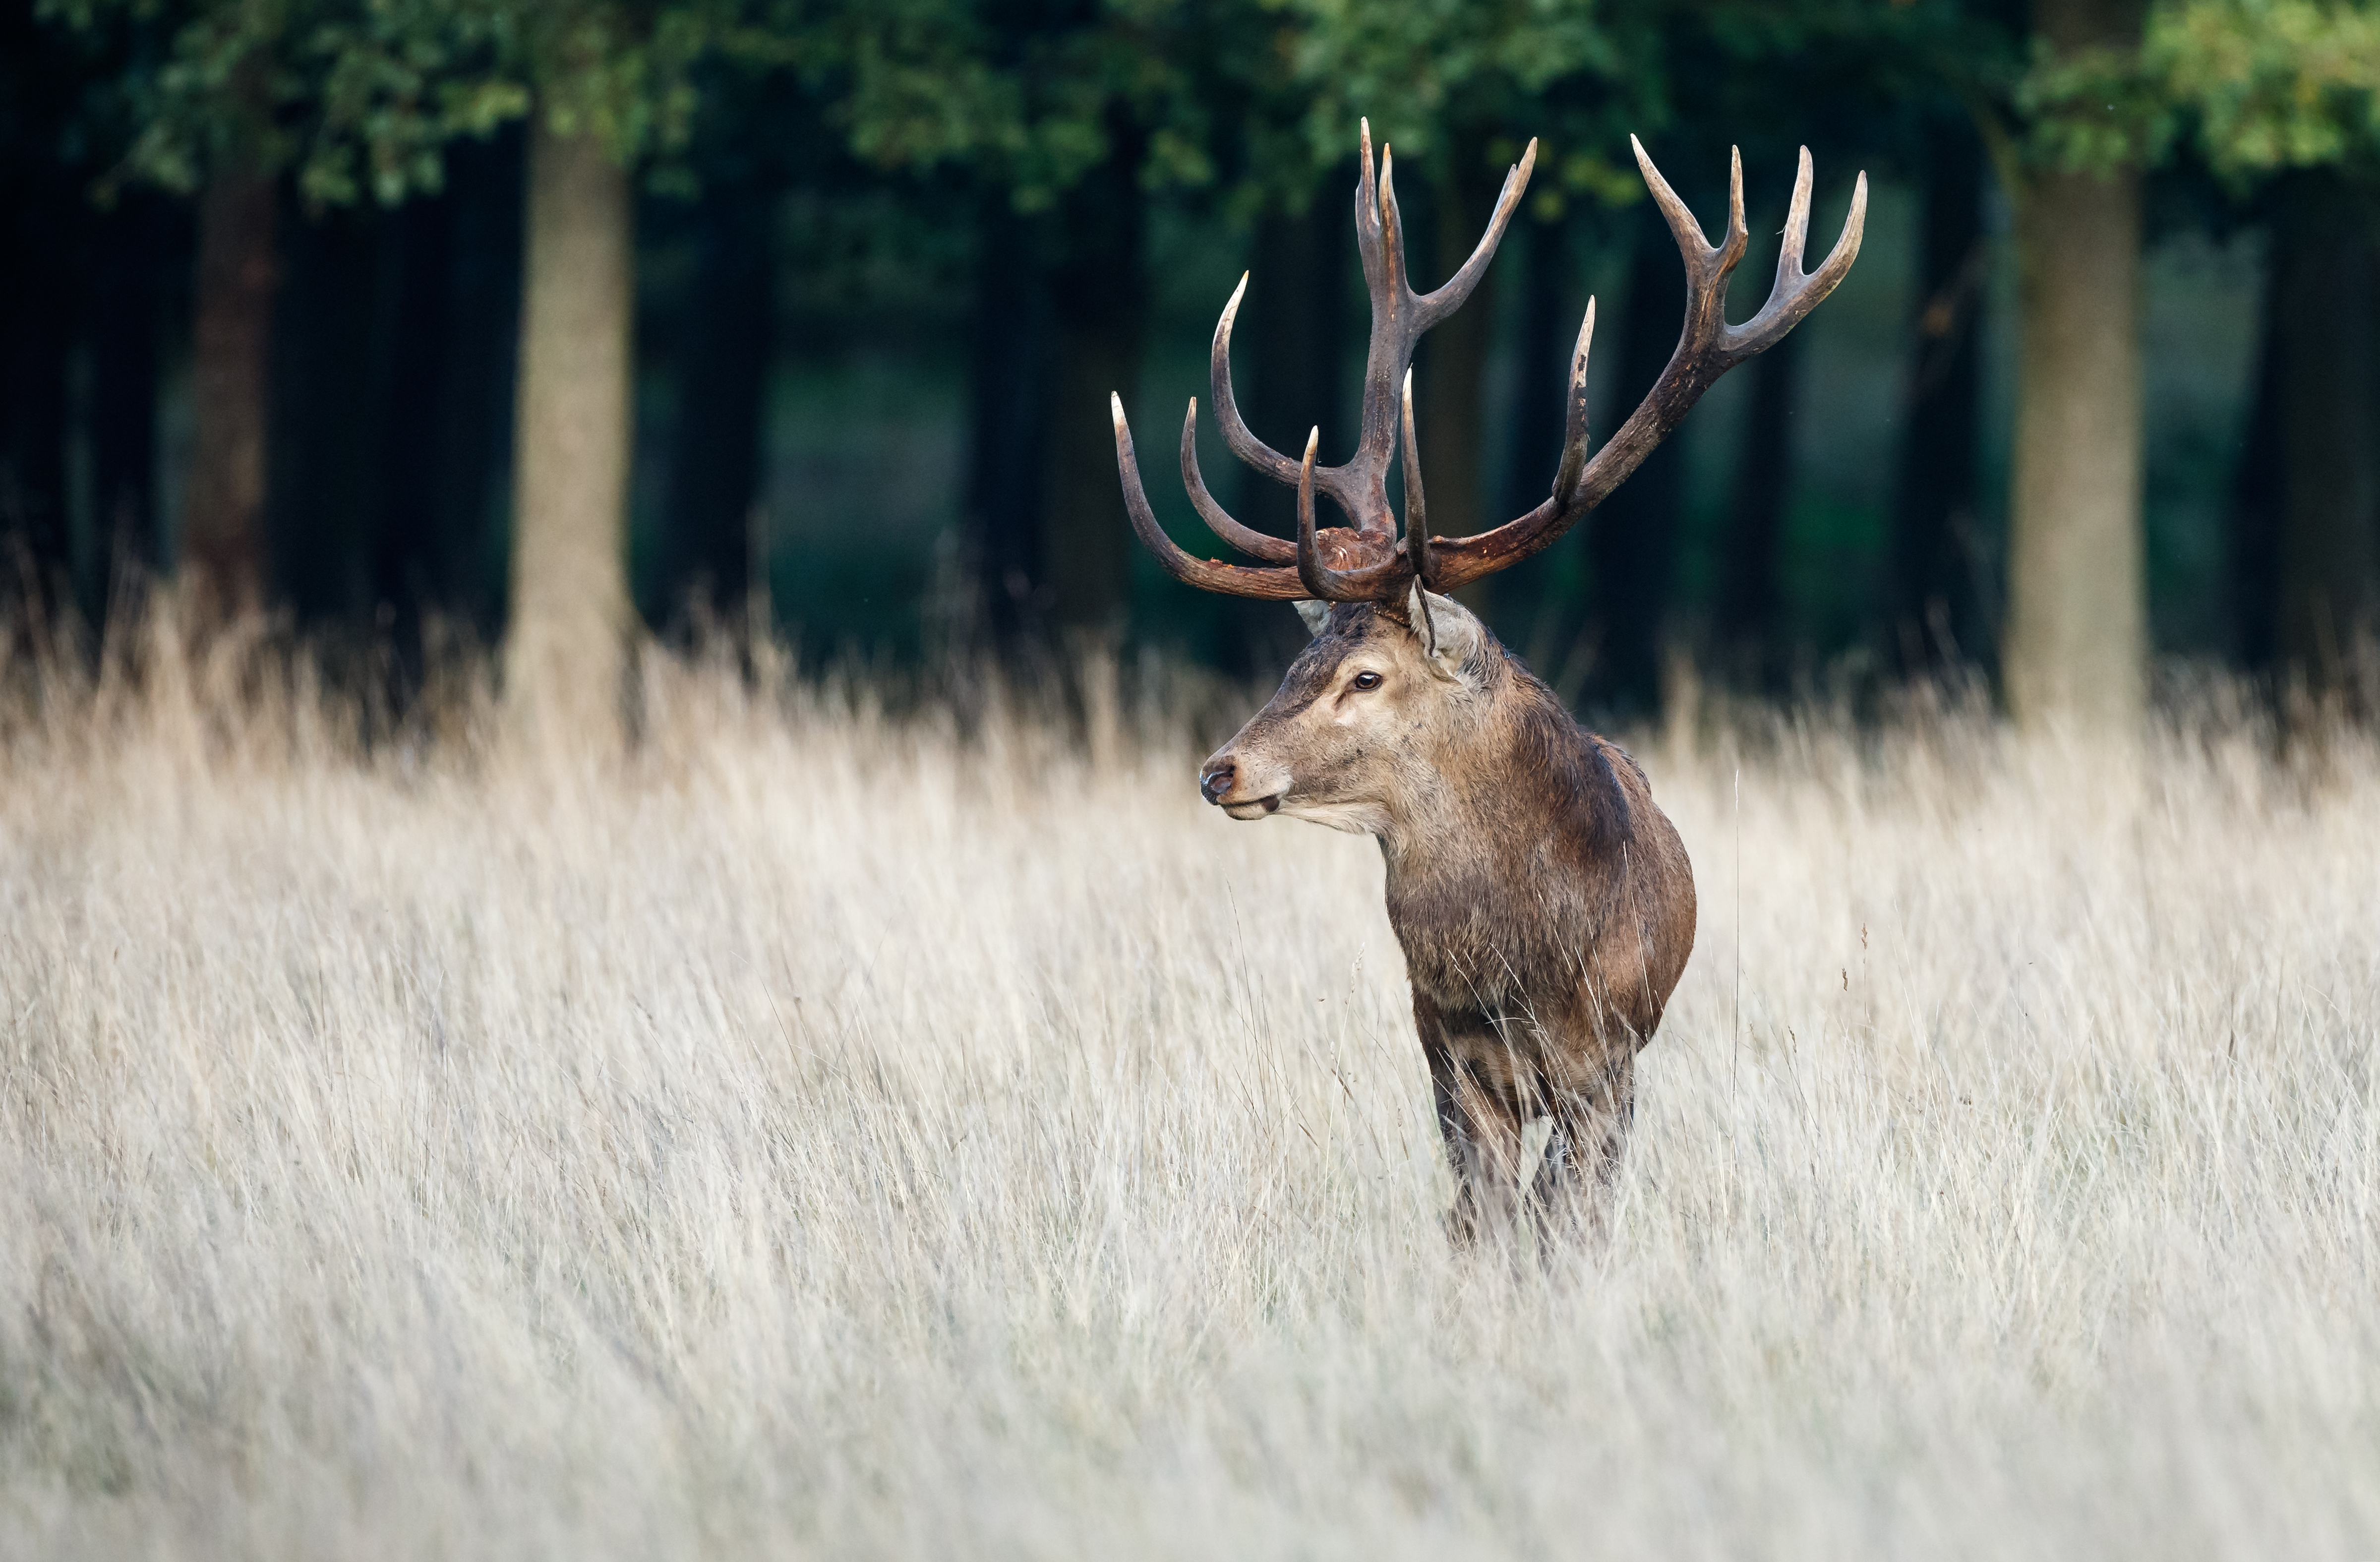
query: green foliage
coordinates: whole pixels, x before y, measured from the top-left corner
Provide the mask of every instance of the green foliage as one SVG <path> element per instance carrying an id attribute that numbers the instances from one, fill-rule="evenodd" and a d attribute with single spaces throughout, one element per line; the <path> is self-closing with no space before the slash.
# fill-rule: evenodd
<path id="1" fill-rule="evenodd" d="M 1302 117 L 1318 156 L 1330 161 L 1344 156 L 1350 131 L 1359 116 L 1370 117 L 1376 139 L 1402 142 L 1415 153 L 1443 150 L 1450 137 L 1490 126 L 1510 131 L 1549 90 L 1582 77 L 1607 84 L 1620 79 L 1622 61 L 1610 35 L 1589 6 L 1548 0 L 1279 0 L 1281 14 L 1293 22 L 1285 39 L 1306 105 Z"/>
<path id="2" fill-rule="evenodd" d="M 2370 5 L 2318 0 L 2193 0 L 2155 12 L 2148 50 L 2149 68 L 2179 108 L 2193 139 L 2216 171 L 2236 178 L 2285 168 L 2368 161 L 2380 144 L 2380 13 Z"/>
<path id="3" fill-rule="evenodd" d="M 2236 187 L 2285 169 L 2367 162 L 2380 147 L 2380 11 L 2362 0 L 2168 0 L 2151 8 L 2145 37 L 2138 51 L 2098 49 L 2058 56 L 2041 47 L 2013 99 L 2027 133 L 2025 153 L 2038 165 L 2084 171 L 2129 163 L 2152 166 L 2187 148 Z"/>
<path id="4" fill-rule="evenodd" d="M 2032 67 L 2015 88 L 2012 105 L 2022 132 L 2019 149 L 2027 165 L 2069 172 L 2100 171 L 2160 161 L 2171 145 L 2174 125 L 2173 107 L 2150 66 L 2147 50 L 2099 47 L 2059 54 L 2036 38 Z"/>
<path id="5" fill-rule="evenodd" d="M 1272 27 L 1253 5 L 1190 0 L 1117 0 L 1088 6 L 969 4 L 966 0 L 852 0 L 796 32 L 777 22 L 781 43 L 860 159 L 876 167 L 917 172 L 955 166 L 1010 194 L 1020 211 L 1044 210 L 1111 155 L 1120 133 L 1142 143 L 1141 178 L 1148 188 L 1207 188 L 1218 182 L 1219 144 L 1228 140 L 1233 108 L 1247 101 L 1263 69 Z"/>
<path id="6" fill-rule="evenodd" d="M 732 0 L 628 5 L 593 0 L 38 0 L 44 18 L 86 31 L 121 26 L 159 34 L 158 64 L 136 69 L 125 87 L 138 128 L 114 180 L 140 179 L 188 193 L 231 160 L 268 171 L 293 169 L 308 200 L 332 206 L 368 199 L 389 206 L 442 186 L 443 147 L 457 136 L 485 136 L 540 104 L 558 130 L 596 134 L 622 160 L 684 145 L 697 104 L 693 69 L 737 24 Z"/>
<path id="7" fill-rule="evenodd" d="M 1625 102 L 1641 105 L 1657 77 L 1640 50 L 1633 60 L 1600 9 L 1568 0 L 1119 0 L 1074 7 L 946 0 L 892 0 L 887 4 L 847 4 L 785 55 L 795 60 L 863 161 L 886 169 L 960 168 L 1010 193 L 1020 210 L 1043 210 L 1111 154 L 1120 131 L 1141 138 L 1144 187 L 1207 191 L 1229 208 L 1302 207 L 1322 177 L 1348 158 L 1358 116 L 1409 153 L 1455 153 L 1501 167 L 1525 138 Z M 1639 191 L 1633 169 L 1614 166 L 1588 135 L 1564 138 L 1540 189 L 1632 200 Z"/>
<path id="8" fill-rule="evenodd" d="M 368 193 L 382 204 L 394 205 L 412 193 L 436 190 L 443 179 L 442 147 L 458 134 L 483 136 L 528 111 L 528 89 L 500 67 L 513 45 L 509 17 L 455 0 L 420 0 L 341 8 L 350 14 L 319 17 L 298 49 L 298 103 L 315 111 L 302 119 L 310 133 L 297 160 L 303 191 L 318 203 L 346 204 Z"/>
<path id="9" fill-rule="evenodd" d="M 686 146 L 706 59 L 795 77 L 862 163 L 885 170 L 961 170 L 1032 210 L 1048 208 L 1130 137 L 1146 188 L 1201 190 L 1239 208 L 1301 204 L 1345 153 L 1358 116 L 1403 151 L 1502 166 L 1529 134 L 1543 136 L 1540 216 L 1575 196 L 1617 204 L 1641 194 L 1622 137 L 1661 128 L 1685 101 L 1737 136 L 1767 128 L 1791 139 L 1852 103 L 1873 122 L 1902 106 L 1963 103 L 2027 165 L 2081 169 L 2157 163 L 2186 150 L 2237 184 L 2279 169 L 2368 161 L 2380 141 L 2380 9 L 2368 0 L 2156 0 L 2141 47 L 2058 53 L 2012 33 L 1991 7 L 1950 0 L 37 0 L 38 15 L 80 31 L 144 31 L 153 38 L 116 90 L 136 128 L 115 175 L 189 191 L 227 158 L 294 172 L 310 201 L 395 203 L 442 184 L 443 146 L 541 109 L 558 128 L 595 134 L 625 161 Z"/>

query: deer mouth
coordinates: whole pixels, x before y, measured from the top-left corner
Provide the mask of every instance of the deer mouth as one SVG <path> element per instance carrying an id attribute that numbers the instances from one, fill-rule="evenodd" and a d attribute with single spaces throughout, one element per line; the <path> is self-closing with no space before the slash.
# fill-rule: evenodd
<path id="1" fill-rule="evenodd" d="M 1259 820 L 1270 815 L 1280 808 L 1285 793 L 1276 793 L 1262 798 L 1225 801 L 1220 804 L 1227 815 L 1236 820 L 1249 821 Z"/>

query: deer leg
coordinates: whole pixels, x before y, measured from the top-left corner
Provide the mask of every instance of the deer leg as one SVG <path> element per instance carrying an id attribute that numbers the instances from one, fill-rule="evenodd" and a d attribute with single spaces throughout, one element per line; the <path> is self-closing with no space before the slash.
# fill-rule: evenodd
<path id="1" fill-rule="evenodd" d="M 1523 1122 L 1505 1095 L 1486 1086 L 1469 1068 L 1457 1061 L 1443 1079 L 1433 1069 L 1440 1129 L 1459 1187 L 1446 1220 L 1450 1238 L 1458 1247 L 1475 1246 L 1482 1238 L 1508 1240 L 1516 1228 L 1521 1204 L 1520 1190 Z"/>
<path id="2" fill-rule="evenodd" d="M 1598 1243 L 1608 1240 L 1618 1170 L 1633 1115 L 1633 1054 L 1627 1052 L 1583 1069 L 1577 1077 L 1548 1083 L 1550 1128 L 1544 1158 L 1530 1187 L 1529 1208 L 1550 1230 L 1564 1227 L 1584 1231 Z"/>
<path id="3" fill-rule="evenodd" d="M 1458 1191 L 1446 1221 L 1450 1239 L 1458 1247 L 1471 1247 L 1483 1238 L 1509 1239 L 1516 1226 L 1519 1211 L 1524 1120 L 1508 1081 L 1500 1081 L 1491 1061 L 1503 1056 L 1503 1045 L 1485 1015 L 1445 1011 L 1416 992 L 1415 1007 L 1431 1074 L 1437 1117 Z"/>

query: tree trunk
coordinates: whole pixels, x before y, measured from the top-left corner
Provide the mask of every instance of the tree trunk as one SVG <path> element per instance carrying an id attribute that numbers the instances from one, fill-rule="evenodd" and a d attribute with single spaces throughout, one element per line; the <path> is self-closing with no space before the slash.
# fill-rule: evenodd
<path id="1" fill-rule="evenodd" d="M 192 458 L 184 503 L 178 564 L 203 616 L 228 615 L 251 610 L 261 603 L 265 565 L 264 511 L 268 456 L 272 314 L 278 276 L 276 187 L 270 177 L 237 168 L 220 173 L 208 184 L 200 202 L 194 328 Z"/>
<path id="2" fill-rule="evenodd" d="M 767 381 L 774 342 L 769 237 L 774 208 L 769 189 L 748 181 L 709 189 L 698 213 L 698 256 L 695 310 L 682 371 L 676 448 L 672 461 L 661 615 L 674 617 L 694 604 L 732 623 L 740 621 L 753 563 L 752 510 L 759 492 L 760 441 Z"/>
<path id="3" fill-rule="evenodd" d="M 1676 436 L 1663 442 L 1590 519 L 1592 621 L 1597 661 L 1589 686 L 1594 697 L 1625 714 L 1647 714 L 1658 705 L 1663 634 L 1675 567 L 1682 493 L 1682 445 Z M 1614 419 L 1624 418 L 1656 383 L 1679 338 L 1686 291 L 1675 243 L 1658 214 L 1640 207 L 1631 222 L 1634 234 L 1620 339 Z"/>
<path id="4" fill-rule="evenodd" d="M 1104 630 L 1119 623 L 1126 604 L 1132 541 L 1122 515 L 1109 397 L 1114 392 L 1135 405 L 1148 303 L 1145 267 L 1146 201 L 1138 179 L 1145 137 L 1134 128 L 1111 124 L 1110 157 L 1066 197 L 1063 216 L 1066 244 L 1051 277 L 1056 353 L 1048 421 L 1041 563 L 1054 628 Z"/>
<path id="5" fill-rule="evenodd" d="M 1791 437 L 1801 337 L 1797 331 L 1745 366 L 1752 378 L 1752 397 L 1733 485 L 1727 551 L 1721 565 L 1718 630 L 1728 671 L 1750 689 L 1776 689 L 1784 676 L 1781 570 L 1791 474 Z"/>
<path id="6" fill-rule="evenodd" d="M 2380 437 L 2380 389 L 2374 364 L 2374 249 L 2367 211 L 2334 175 L 2295 176 L 2281 210 L 2273 266 L 2274 320 L 2285 371 L 2279 380 L 2280 453 L 2283 477 L 2277 557 L 2277 650 L 2285 665 L 2319 689 L 2338 683 L 2356 638 L 2372 628 L 2380 473 L 2375 471 L 2374 440 Z"/>
<path id="7" fill-rule="evenodd" d="M 2004 658 L 2009 707 L 2022 726 L 2035 730 L 2069 724 L 2129 738 L 2145 710 L 2147 641 L 2142 527 L 2142 394 L 2138 322 L 2142 202 L 2138 170 L 2124 169 L 2108 176 L 2044 172 L 2031 176 L 2018 201 L 2015 231 L 2020 267 L 2020 395 L 2011 475 L 2010 596 Z M 2054 49 L 2137 46 L 2144 11 L 2140 0 L 2035 1 L 2035 24 Z"/>
<path id="8" fill-rule="evenodd" d="M 1990 651 L 1973 554 L 1981 366 L 1977 330 L 1990 254 L 1982 221 L 1984 151 L 1971 126 L 1943 121 L 1928 128 L 1926 177 L 1921 216 L 1921 281 L 1904 395 L 1908 421 L 1893 496 L 1888 628 L 1902 672 L 1919 676 L 1957 660 L 1983 657 Z"/>
<path id="9" fill-rule="evenodd" d="M 630 416 L 633 229 L 628 173 L 591 137 L 558 135 L 540 120 L 529 151 L 516 440 L 513 567 L 505 662 L 506 701 L 542 739 L 607 748 L 618 741 L 628 613 L 625 559 Z"/>
<path id="10" fill-rule="evenodd" d="M 1432 533 L 1460 537 L 1487 530 L 1485 482 L 1485 398 L 1496 311 L 1497 270 L 1491 266 L 1463 308 L 1429 332 L 1417 357 L 1415 416 Z M 1439 286 L 1467 259 L 1491 217 L 1500 184 L 1487 181 L 1485 159 L 1475 143 L 1463 139 L 1455 144 L 1453 175 L 1435 187 L 1431 208 L 1433 275 L 1414 280 L 1416 292 Z M 1482 610 L 1493 588 L 1485 581 L 1456 593 L 1475 611 Z"/>

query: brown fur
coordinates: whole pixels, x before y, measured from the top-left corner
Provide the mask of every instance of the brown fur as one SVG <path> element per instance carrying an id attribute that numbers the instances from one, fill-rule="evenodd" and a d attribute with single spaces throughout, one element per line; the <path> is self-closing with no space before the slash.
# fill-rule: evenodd
<path id="1" fill-rule="evenodd" d="M 1643 772 L 1621 748 L 1582 728 L 1544 685 L 1456 603 L 1434 595 L 1397 612 L 1365 603 L 1334 608 L 1269 703 L 1201 768 L 1206 794 L 1240 819 L 1281 812 L 1376 836 L 1384 852 L 1388 914 L 1403 951 L 1442 1132 L 1461 1189 L 1449 1224 L 1460 1239 L 1510 1225 L 1521 1193 L 1523 1129 L 1539 1116 L 1552 1119 L 1545 1158 L 1528 1178 L 1531 1202 L 1549 1215 L 1575 1210 L 1597 1221 L 1633 1115 L 1634 1053 L 1651 1039 L 1693 946 L 1695 909 L 1691 866 L 1676 829 L 1654 803 Z M 1379 677 L 1377 689 L 1354 687 L 1365 673 Z"/>

